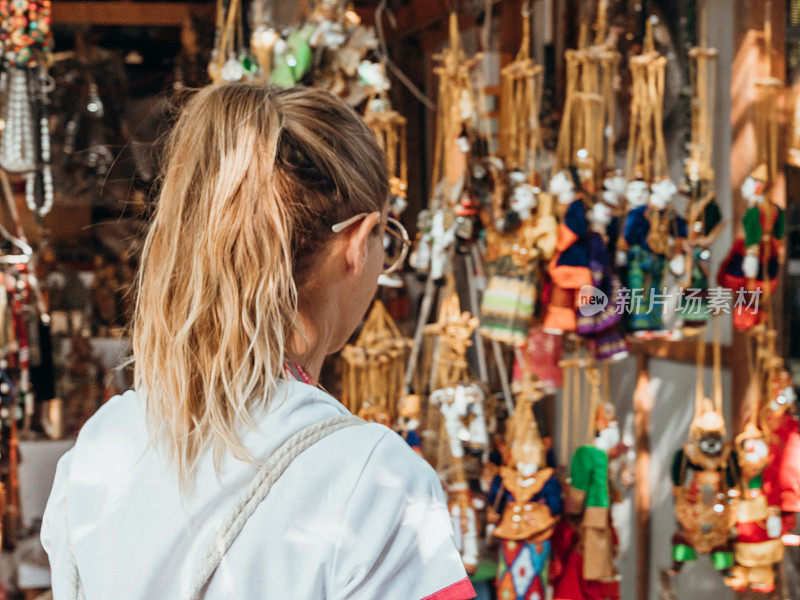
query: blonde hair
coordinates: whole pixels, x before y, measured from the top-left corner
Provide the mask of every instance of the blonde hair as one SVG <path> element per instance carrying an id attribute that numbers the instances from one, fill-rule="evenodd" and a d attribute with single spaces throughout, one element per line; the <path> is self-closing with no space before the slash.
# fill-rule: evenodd
<path id="1" fill-rule="evenodd" d="M 266 406 L 276 381 L 281 375 L 287 338 L 297 325 L 297 291 L 330 235 L 331 225 L 361 212 L 381 211 L 388 196 L 388 175 L 376 139 L 357 114 L 332 94 L 315 89 L 275 89 L 252 84 L 238 83 L 207 87 L 194 94 L 186 103 L 170 137 L 158 205 L 144 245 L 139 274 L 133 330 L 134 383 L 145 399 L 149 430 L 156 444 L 165 450 L 177 470 L 181 490 L 192 481 L 199 457 L 211 446 L 216 468 L 228 451 L 241 460 L 253 460 L 240 440 L 243 427 L 252 427 L 253 408 Z"/>

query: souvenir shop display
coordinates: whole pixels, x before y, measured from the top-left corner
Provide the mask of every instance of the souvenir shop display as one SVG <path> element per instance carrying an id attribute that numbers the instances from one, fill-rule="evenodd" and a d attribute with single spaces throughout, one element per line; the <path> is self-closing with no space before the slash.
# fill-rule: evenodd
<path id="1" fill-rule="evenodd" d="M 636 599 L 652 598 L 658 569 L 663 599 L 693 576 L 685 564 L 706 558 L 721 576 L 708 584 L 772 599 L 790 579 L 792 557 L 800 555 L 800 436 L 791 364 L 782 357 L 792 344 L 778 312 L 792 306 L 792 289 L 780 282 L 785 246 L 793 244 L 792 205 L 784 197 L 783 116 L 789 101 L 773 54 L 786 31 L 774 34 L 771 16 L 754 43 L 767 60 L 751 60 L 720 31 L 706 32 L 721 12 L 712 0 L 675 3 L 541 0 L 431 4 L 417 2 L 217 0 L 213 13 L 193 6 L 184 25 L 168 27 L 175 51 L 103 47 L 99 33 L 61 22 L 55 40 L 74 38 L 74 50 L 53 53 L 49 0 L 0 0 L 0 174 L 4 192 L 0 228 L 0 535 L 8 548 L 20 537 L 19 440 L 69 440 L 119 388 L 103 345 L 127 341 L 140 240 L 138 230 L 155 207 L 160 150 L 188 88 L 237 82 L 261 86 L 306 86 L 329 90 L 358 112 L 379 143 L 389 178 L 388 210 L 383 211 L 386 274 L 359 331 L 323 370 L 322 381 L 355 416 L 390 428 L 437 473 L 444 493 L 457 549 L 480 600 L 619 600 L 637 577 Z M 731 55 L 759 71 L 748 110 L 720 116 L 719 84 L 731 81 L 735 101 L 749 72 L 730 75 Z M 674 398 L 682 383 L 671 361 L 697 362 L 694 397 Z M 732 248 L 717 269 L 711 249 L 729 226 L 723 215 L 737 215 Z M 721 291 L 730 293 L 732 336 L 723 349 Z M 161 89 L 141 62 L 153 54 L 168 74 Z M 709 328 L 713 328 L 711 394 L 703 381 Z M 670 472 L 672 498 L 659 494 L 654 474 Z M 732 376 L 731 402 L 723 404 L 723 356 Z M 74 210 L 77 234 L 64 233 L 64 207 Z M 124 219 L 133 224 L 123 233 L 97 233 Z M 671 539 L 657 537 L 673 516 L 676 530 Z M 649 376 L 651 358 L 659 358 L 659 376 Z M 717 174 L 737 179 L 733 194 Z M 687 439 L 672 431 L 691 420 Z M 150 89 L 144 102 L 136 85 Z"/>

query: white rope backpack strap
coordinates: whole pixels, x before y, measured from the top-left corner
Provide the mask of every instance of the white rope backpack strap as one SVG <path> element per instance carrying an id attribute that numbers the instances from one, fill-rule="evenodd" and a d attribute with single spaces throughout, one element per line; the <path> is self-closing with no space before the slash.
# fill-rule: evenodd
<path id="1" fill-rule="evenodd" d="M 350 414 L 325 419 L 302 429 L 292 436 L 273 453 L 257 473 L 245 491 L 235 504 L 230 514 L 221 524 L 186 595 L 185 600 L 199 600 L 226 552 L 243 528 L 249 518 L 268 494 L 271 488 L 296 457 L 319 441 L 335 432 L 347 427 L 364 423 L 364 421 Z"/>
<path id="2" fill-rule="evenodd" d="M 68 539 L 67 558 L 67 574 L 69 578 L 67 589 L 69 595 L 67 600 L 85 600 L 85 596 L 79 572 L 73 552 L 71 544 Z"/>

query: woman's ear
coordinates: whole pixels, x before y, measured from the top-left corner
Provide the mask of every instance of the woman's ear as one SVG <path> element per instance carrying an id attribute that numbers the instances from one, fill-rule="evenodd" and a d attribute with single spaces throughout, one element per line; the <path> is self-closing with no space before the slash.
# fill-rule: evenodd
<path id="1" fill-rule="evenodd" d="M 349 268 L 353 269 L 355 275 L 360 275 L 363 270 L 366 263 L 368 243 L 375 227 L 379 225 L 381 218 L 381 212 L 375 211 L 367 216 L 356 226 L 351 228 L 347 242 L 346 255 L 347 264 Z"/>

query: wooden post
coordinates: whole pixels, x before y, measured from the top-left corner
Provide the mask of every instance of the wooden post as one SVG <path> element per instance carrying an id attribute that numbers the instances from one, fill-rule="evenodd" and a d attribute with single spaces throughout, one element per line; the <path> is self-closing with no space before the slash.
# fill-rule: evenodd
<path id="1" fill-rule="evenodd" d="M 637 583 L 637 600 L 645 600 L 649 599 L 651 522 L 650 507 L 650 416 L 653 405 L 653 400 L 650 391 L 649 356 L 645 352 L 637 354 L 637 380 L 633 400 L 636 447 L 635 480 L 636 546 L 637 557 L 636 570 L 639 575 Z"/>

